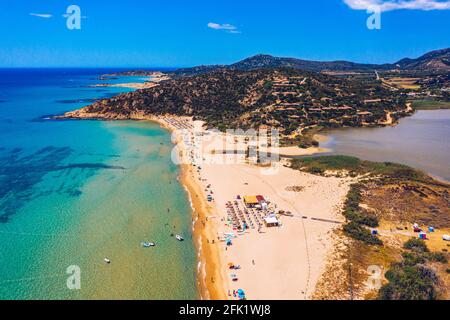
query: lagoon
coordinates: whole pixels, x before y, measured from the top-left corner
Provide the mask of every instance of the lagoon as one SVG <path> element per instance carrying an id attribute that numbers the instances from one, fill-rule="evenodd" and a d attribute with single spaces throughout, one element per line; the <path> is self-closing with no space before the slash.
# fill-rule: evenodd
<path id="1" fill-rule="evenodd" d="M 405 164 L 424 171 L 442 180 L 450 181 L 450 110 L 420 110 L 410 117 L 401 119 L 398 125 L 391 127 L 369 128 L 346 128 L 323 131 L 324 135 L 328 137 L 327 141 L 321 143 L 321 147 L 332 149 L 331 154 L 338 154 L 355 156 L 367 160 L 382 162 L 388 161 Z"/>

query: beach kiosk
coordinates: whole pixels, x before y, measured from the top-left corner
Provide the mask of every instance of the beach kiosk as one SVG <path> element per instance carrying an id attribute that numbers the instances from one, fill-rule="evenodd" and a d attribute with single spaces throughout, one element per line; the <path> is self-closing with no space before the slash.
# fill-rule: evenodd
<path id="1" fill-rule="evenodd" d="M 266 199 L 261 195 L 257 195 L 256 197 L 259 204 L 266 203 L 267 203 Z"/>
<path id="2" fill-rule="evenodd" d="M 256 196 L 244 196 L 244 202 L 247 208 L 253 208 L 260 204 Z"/>
<path id="3" fill-rule="evenodd" d="M 264 219 L 264 220 L 266 227 L 278 227 L 279 225 L 280 224 L 278 219 L 274 216 L 269 216 Z"/>

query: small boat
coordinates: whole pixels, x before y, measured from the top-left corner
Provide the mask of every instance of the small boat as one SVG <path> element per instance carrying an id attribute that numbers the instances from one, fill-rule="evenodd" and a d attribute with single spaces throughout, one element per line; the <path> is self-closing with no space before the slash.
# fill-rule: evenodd
<path id="1" fill-rule="evenodd" d="M 143 242 L 142 245 L 145 249 L 146 248 L 155 247 L 156 245 L 155 243 L 151 242 Z"/>
<path id="2" fill-rule="evenodd" d="M 184 241 L 184 238 L 179 235 L 177 235 L 175 236 L 178 241 Z"/>
<path id="3" fill-rule="evenodd" d="M 111 262 L 111 260 L 107 258 L 105 258 L 104 261 L 106 264 L 110 264 Z"/>

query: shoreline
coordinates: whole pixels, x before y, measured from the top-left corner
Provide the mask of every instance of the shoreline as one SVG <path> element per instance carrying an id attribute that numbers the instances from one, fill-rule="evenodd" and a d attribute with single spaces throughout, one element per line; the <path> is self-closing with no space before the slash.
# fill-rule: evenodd
<path id="1" fill-rule="evenodd" d="M 160 82 L 166 81 L 171 79 L 167 74 L 160 72 L 155 72 L 144 75 L 138 75 L 136 74 L 128 76 L 137 77 L 145 77 L 145 81 L 141 82 L 135 82 L 115 83 L 117 84 L 111 83 L 102 83 L 89 86 L 93 88 L 104 87 L 109 87 L 126 88 L 138 90 L 145 89 L 149 89 L 158 86 Z M 117 75 L 114 74 L 110 75 L 102 75 L 99 80 L 108 80 L 108 77 L 112 77 L 117 76 L 119 77 L 123 75 Z"/>
<path id="2" fill-rule="evenodd" d="M 208 244 L 208 239 L 214 238 L 216 230 L 212 228 L 206 228 L 203 223 L 215 208 L 206 203 L 206 198 L 202 190 L 201 183 L 196 182 L 195 171 L 191 164 L 178 164 L 180 171 L 178 179 L 184 189 L 189 200 L 192 212 L 193 236 L 194 243 L 197 255 L 197 284 L 199 299 L 226 300 L 226 296 L 224 293 L 223 271 L 221 267 L 224 265 L 221 260 L 221 253 L 219 248 L 216 249 Z M 162 117 L 150 116 L 142 114 L 134 114 L 127 118 L 117 117 L 106 117 L 99 114 L 85 114 L 77 110 L 65 114 L 63 119 L 76 120 L 130 121 L 142 121 L 155 123 L 172 134 L 172 142 L 175 148 L 179 148 L 179 152 L 177 156 L 182 160 L 186 158 L 186 151 L 183 143 L 179 136 L 175 138 L 174 134 L 178 129 L 162 120 Z M 55 119 L 62 119 L 62 117 L 56 117 Z M 208 280 L 214 279 L 213 282 Z"/>
<path id="3" fill-rule="evenodd" d="M 152 88 L 157 86 L 157 84 L 152 82 L 144 82 L 142 83 L 130 83 L 110 84 L 98 84 L 92 85 L 89 87 L 96 88 L 112 87 L 119 88 L 126 88 L 138 90 L 143 89 L 147 89 Z"/>
<path id="4" fill-rule="evenodd" d="M 236 300 L 234 293 L 241 288 L 245 290 L 249 300 L 304 300 L 313 298 L 316 285 L 323 275 L 326 265 L 329 252 L 333 249 L 334 243 L 330 237 L 343 221 L 340 209 L 349 189 L 350 180 L 319 177 L 282 166 L 287 163 L 284 161 L 278 165 L 280 173 L 267 177 L 260 172 L 263 167 L 253 164 L 237 164 L 224 166 L 216 165 L 197 167 L 192 162 L 186 161 L 179 165 L 180 169 L 179 181 L 185 189 L 192 207 L 193 237 L 197 253 L 197 285 L 199 299 L 222 300 Z M 264 194 L 273 204 L 273 210 L 295 212 L 295 217 L 278 216 L 283 225 L 277 228 L 264 227 L 264 231 L 249 230 L 243 233 L 236 234 L 226 222 L 227 212 L 226 203 L 232 201 L 238 195 Z M 141 113 L 135 113 L 124 117 L 116 115 L 93 114 L 78 110 L 66 114 L 64 118 L 108 120 L 132 120 L 153 122 L 172 133 L 172 141 L 178 150 L 177 156 L 185 160 L 194 160 L 189 140 L 185 143 L 187 137 L 194 137 L 194 123 L 191 118 L 170 115 L 160 116 L 151 116 Z M 216 135 L 201 129 L 201 136 L 212 137 L 213 143 L 209 141 L 207 145 L 218 148 L 207 152 L 202 145 L 202 158 L 221 156 L 224 138 L 221 134 Z M 223 237 L 231 231 L 235 236 L 232 247 L 226 246 Z M 300 155 L 314 154 L 319 150 L 296 148 Z M 208 192 L 212 192 L 208 185 L 214 185 L 214 199 L 211 204 L 207 202 Z M 242 266 L 242 270 L 230 271 L 227 265 L 232 262 Z M 229 278 L 234 272 L 239 278 L 238 284 Z M 176 134 L 179 129 L 188 131 L 182 135 Z M 288 242 L 291 250 L 281 250 Z M 288 189 L 297 187 L 303 191 Z M 298 252 L 294 256 L 288 252 Z"/>
<path id="5" fill-rule="evenodd" d="M 193 171 L 189 165 L 180 165 L 181 170 L 180 181 L 185 188 L 191 201 L 193 220 L 193 230 L 194 240 L 197 251 L 197 283 L 199 296 L 200 300 L 226 300 L 223 288 L 223 280 L 220 266 L 223 265 L 219 250 L 214 250 L 205 240 L 214 237 L 215 230 L 206 227 L 202 223 L 207 219 L 209 209 L 204 198 L 200 187 L 190 175 Z M 209 282 L 208 279 L 215 279 Z"/>
<path id="6" fill-rule="evenodd" d="M 330 238 L 330 234 L 335 232 L 338 224 L 343 221 L 336 207 L 341 205 L 348 191 L 349 182 L 344 179 L 331 179 L 318 177 L 280 166 L 281 174 L 267 178 L 260 174 L 261 166 L 239 164 L 227 165 L 226 170 L 214 165 L 202 165 L 202 169 L 191 164 L 181 164 L 180 181 L 186 189 L 193 208 L 194 239 L 198 253 L 198 273 L 197 277 L 200 299 L 222 300 L 233 299 L 233 292 L 237 290 L 236 283 L 230 280 L 228 265 L 231 261 L 239 261 L 245 270 L 233 271 L 240 276 L 239 287 L 243 286 L 250 295 L 250 300 L 277 299 L 308 299 L 313 297 L 316 285 L 324 272 L 329 253 L 335 244 Z M 232 198 L 234 193 L 244 195 L 246 191 L 242 189 L 243 180 L 252 181 L 251 185 L 262 191 L 274 201 L 275 207 L 301 214 L 305 211 L 312 215 L 311 220 L 305 221 L 305 217 L 288 219 L 280 216 L 283 222 L 283 227 L 274 229 L 264 228 L 264 232 L 246 232 L 235 239 L 233 247 L 222 246 L 219 235 L 230 232 L 229 226 L 224 225 L 226 208 L 223 204 Z M 273 254 L 280 252 L 279 248 L 284 244 L 292 241 L 297 242 L 294 246 L 299 255 L 295 257 L 283 252 L 278 259 L 265 261 L 268 254 L 252 251 L 261 244 Z M 171 132 L 178 130 L 167 122 L 175 121 L 183 127 L 183 120 L 167 117 L 158 117 L 150 119 Z M 300 195 L 295 191 L 284 194 L 288 185 L 284 185 L 287 179 L 293 185 L 300 181 L 307 185 L 305 195 Z M 173 142 L 179 147 L 178 151 L 181 158 L 187 159 L 189 151 L 181 136 L 174 136 Z M 255 271 L 248 257 L 255 253 L 255 259 L 268 267 L 258 267 Z M 267 281 L 265 274 L 274 272 L 281 268 L 287 271 L 278 273 L 275 281 Z M 214 200 L 209 204 L 206 200 L 209 189 L 210 184 L 214 185 Z M 258 287 L 263 283 L 274 289 L 258 295 Z M 300 154 L 314 154 L 318 148 L 305 150 L 297 149 Z M 316 205 L 322 197 L 328 198 L 323 201 L 324 205 Z M 321 218 L 325 221 L 332 220 L 339 220 L 339 222 L 320 222 Z M 207 157 L 215 152 L 202 154 Z M 219 134 L 219 142 L 223 142 Z"/>
<path id="7" fill-rule="evenodd" d="M 191 205 L 192 213 L 193 236 L 197 254 L 197 287 L 200 300 L 226 300 L 226 296 L 224 292 L 223 274 L 220 272 L 222 264 L 220 249 L 213 247 L 209 244 L 207 239 L 214 238 L 216 230 L 212 228 L 208 228 L 203 224 L 207 219 L 210 211 L 215 209 L 207 204 L 204 194 L 201 189 L 201 184 L 197 183 L 193 166 L 189 164 L 179 164 L 180 172 L 179 181 L 185 189 Z M 157 117 L 153 117 L 144 120 L 156 123 L 168 131 L 173 134 L 177 129 L 169 125 Z M 173 142 L 175 146 L 180 148 L 179 153 L 180 158 L 184 158 L 186 152 L 180 139 L 175 139 Z M 209 282 L 208 279 L 215 279 Z"/>
<path id="8" fill-rule="evenodd" d="M 344 222 L 341 209 L 352 180 L 347 178 L 319 177 L 281 166 L 278 174 L 274 176 L 260 175 L 262 167 L 254 164 L 230 164 L 225 165 L 203 163 L 197 166 L 190 140 L 195 138 L 194 123 L 191 118 L 168 115 L 162 116 L 153 116 L 137 113 L 126 119 L 113 115 L 108 116 L 76 112 L 65 115 L 80 119 L 133 120 L 153 122 L 172 133 L 172 141 L 181 159 L 194 161 L 183 161 L 178 165 L 180 169 L 179 181 L 186 191 L 192 210 L 193 238 L 197 256 L 196 281 L 199 300 L 236 300 L 235 296 L 231 293 L 240 288 L 244 289 L 250 300 L 270 300 L 274 299 L 295 300 L 315 299 L 317 290 L 324 289 L 316 286 L 325 275 L 330 256 L 337 243 L 333 237 L 338 233 L 340 224 Z M 249 230 L 236 236 L 231 247 L 227 247 L 219 240 L 219 236 L 232 232 L 229 225 L 225 223 L 227 208 L 226 203 L 235 200 L 237 195 L 245 195 L 262 194 L 273 203 L 277 209 L 287 210 L 295 213 L 295 217 L 278 216 L 283 226 L 278 228 L 264 228 L 264 232 Z M 205 147 L 201 148 L 203 160 L 208 157 L 229 156 L 229 154 L 222 155 L 224 138 L 219 134 L 214 134 L 202 129 L 199 136 L 212 137 L 207 144 L 214 149 L 205 152 Z M 314 154 L 321 149 L 297 149 L 302 154 Z M 234 262 L 241 266 L 242 270 L 229 270 L 228 264 Z M 230 274 L 236 274 L 240 280 L 236 283 L 230 280 Z M 214 201 L 207 202 L 207 198 L 214 189 Z M 300 190 L 287 190 L 292 187 Z M 282 147 L 280 154 L 285 154 Z M 295 256 L 289 253 L 296 252 Z"/>

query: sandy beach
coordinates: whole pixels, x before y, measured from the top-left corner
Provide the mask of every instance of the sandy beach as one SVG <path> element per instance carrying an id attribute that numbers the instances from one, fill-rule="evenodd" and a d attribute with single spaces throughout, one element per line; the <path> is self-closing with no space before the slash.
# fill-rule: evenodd
<path id="1" fill-rule="evenodd" d="M 332 234 L 343 220 L 339 210 L 349 189 L 350 179 L 326 178 L 295 171 L 283 165 L 287 163 L 283 159 L 272 172 L 261 166 L 236 161 L 236 155 L 223 155 L 223 143 L 226 138 L 221 134 L 205 132 L 198 134 L 201 124 L 195 124 L 186 118 L 161 117 L 153 119 L 174 133 L 174 141 L 179 149 L 175 152 L 187 163 L 182 165 L 182 182 L 189 192 L 194 211 L 194 232 L 199 255 L 199 281 L 200 295 L 202 299 L 236 299 L 235 293 L 239 288 L 245 291 L 247 299 L 253 300 L 270 299 L 310 299 L 314 292 L 316 284 L 324 271 L 327 260 L 327 255 L 333 247 Z M 248 195 L 263 195 L 273 210 L 291 212 L 293 216 L 277 215 L 281 226 L 272 228 L 256 226 L 256 221 L 263 217 L 252 209 L 247 220 L 254 225 L 244 232 L 239 232 L 230 225 L 228 218 L 231 204 L 243 211 L 247 210 L 241 198 Z M 197 154 L 198 142 L 194 148 L 190 141 L 196 140 L 194 132 L 203 137 L 201 143 L 201 152 Z M 297 148 L 298 154 L 312 154 L 319 150 L 303 150 Z M 231 235 L 232 245 L 227 245 L 224 235 Z M 241 266 L 238 270 L 229 270 L 229 264 Z M 289 148 L 290 155 L 297 155 L 294 148 Z M 279 154 L 286 154 L 282 147 Z"/>
<path id="2" fill-rule="evenodd" d="M 193 230 L 198 253 L 198 279 L 199 295 L 201 299 L 237 299 L 236 291 L 242 289 L 249 300 L 272 299 L 284 299 L 288 300 L 311 299 L 327 263 L 327 257 L 332 251 L 334 245 L 333 234 L 341 225 L 344 219 L 340 212 L 353 179 L 347 178 L 321 177 L 288 168 L 288 160 L 282 156 L 308 155 L 327 151 L 319 148 L 302 149 L 294 147 L 270 148 L 266 141 L 258 150 L 270 152 L 269 164 L 258 164 L 256 157 L 248 152 L 253 144 L 240 136 L 205 130 L 201 122 L 186 117 L 164 116 L 150 116 L 140 113 L 129 115 L 128 119 L 153 121 L 172 132 L 172 141 L 176 144 L 172 158 L 180 164 L 182 171 L 180 179 L 188 192 L 193 209 Z M 89 113 L 82 109 L 65 115 L 69 118 L 119 120 L 118 116 Z M 242 199 L 247 196 L 263 196 L 267 209 L 248 208 Z M 277 218 L 278 227 L 265 226 L 267 217 Z M 236 270 L 228 268 L 230 264 L 240 267 Z"/>
<path id="3" fill-rule="evenodd" d="M 148 89 L 157 86 L 157 83 L 149 82 L 146 82 L 142 83 L 133 83 L 113 84 L 100 84 L 92 85 L 92 87 L 110 87 L 127 88 L 139 90 L 140 89 Z"/>
<path id="4" fill-rule="evenodd" d="M 160 82 L 170 80 L 170 77 L 163 73 L 159 72 L 155 72 L 150 75 L 145 77 L 146 82 L 139 82 L 121 83 L 113 84 L 109 83 L 105 83 L 92 85 L 92 87 L 111 87 L 126 88 L 139 90 L 142 89 L 147 89 L 152 88 L 157 86 Z M 115 76 L 113 75 L 108 75 L 111 76 Z"/>

